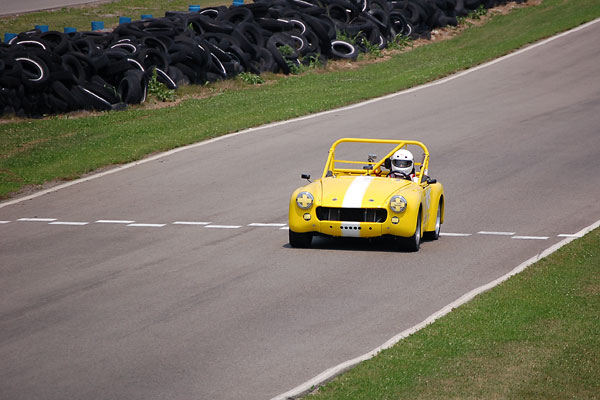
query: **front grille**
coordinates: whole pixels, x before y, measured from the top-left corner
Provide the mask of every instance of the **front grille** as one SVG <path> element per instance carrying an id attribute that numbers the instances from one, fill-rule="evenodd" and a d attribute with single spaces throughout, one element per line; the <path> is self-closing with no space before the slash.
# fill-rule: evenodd
<path id="1" fill-rule="evenodd" d="M 370 222 L 383 223 L 387 217 L 387 209 L 351 208 L 318 207 L 317 207 L 316 212 L 317 218 L 322 221 L 334 221 L 357 222 Z"/>

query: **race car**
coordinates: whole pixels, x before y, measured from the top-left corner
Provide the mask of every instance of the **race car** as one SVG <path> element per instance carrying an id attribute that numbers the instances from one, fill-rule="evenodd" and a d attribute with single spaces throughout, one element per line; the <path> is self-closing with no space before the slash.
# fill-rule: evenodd
<path id="1" fill-rule="evenodd" d="M 311 183 L 310 175 L 302 174 L 302 178 L 310 183 L 294 191 L 289 201 L 289 242 L 292 247 L 305 248 L 310 247 L 313 236 L 374 238 L 384 236 L 394 237 L 397 246 L 400 250 L 418 251 L 423 236 L 435 240 L 439 239 L 441 225 L 444 221 L 444 211 L 445 199 L 443 185 L 428 176 L 429 152 L 425 145 L 419 141 L 351 138 L 342 138 L 333 143 L 321 178 Z M 383 152 L 384 156 L 378 161 L 374 149 Z M 357 160 L 366 155 L 366 161 Z M 419 155 L 415 160 L 414 153 Z"/>

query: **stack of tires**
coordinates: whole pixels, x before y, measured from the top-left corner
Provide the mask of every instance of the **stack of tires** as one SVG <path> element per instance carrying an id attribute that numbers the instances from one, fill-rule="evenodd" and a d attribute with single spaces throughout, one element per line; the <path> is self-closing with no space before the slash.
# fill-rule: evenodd
<path id="1" fill-rule="evenodd" d="M 267 71 L 290 73 L 294 66 L 319 60 L 323 64 L 329 59 L 354 59 L 370 45 L 382 49 L 399 35 L 414 36 L 427 36 L 433 28 L 457 24 L 457 18 L 481 6 L 490 7 L 507 2 L 502 0 L 257 0 L 255 3 L 234 7 L 209 7 L 196 12 L 167 12 L 163 18 L 148 19 L 121 24 L 111 32 L 77 32 L 66 34 L 54 31 L 42 32 L 35 30 L 21 33 L 9 42 L 0 44 L 0 114 L 35 117 L 78 110 L 114 110 L 145 101 L 149 80 L 154 75 L 171 90 L 182 84 L 201 84 L 234 77 L 244 71 L 260 74 Z"/>

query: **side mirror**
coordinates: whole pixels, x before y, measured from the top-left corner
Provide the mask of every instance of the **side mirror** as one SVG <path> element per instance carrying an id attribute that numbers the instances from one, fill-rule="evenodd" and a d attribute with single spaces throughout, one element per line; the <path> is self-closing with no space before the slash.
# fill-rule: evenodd
<path id="1" fill-rule="evenodd" d="M 392 159 L 389 158 L 385 159 L 384 163 L 384 167 L 389 170 L 391 170 L 391 160 Z"/>
<path id="2" fill-rule="evenodd" d="M 433 184 L 437 183 L 437 179 L 428 178 L 427 180 L 428 184 Z"/>
<path id="3" fill-rule="evenodd" d="M 309 180 L 307 181 L 311 182 L 310 179 L 310 174 L 301 174 L 301 178 L 304 179 Z"/>

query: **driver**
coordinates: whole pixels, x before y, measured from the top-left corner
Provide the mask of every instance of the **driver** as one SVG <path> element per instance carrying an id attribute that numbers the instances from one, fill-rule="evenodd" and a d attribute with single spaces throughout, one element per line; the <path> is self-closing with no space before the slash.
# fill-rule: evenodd
<path id="1" fill-rule="evenodd" d="M 388 177 L 396 178 L 400 178 L 408 180 L 414 180 L 415 177 L 414 160 L 413 156 L 411 152 L 405 149 L 401 149 L 397 151 L 390 157 L 391 161 L 391 171 L 388 175 Z"/>

